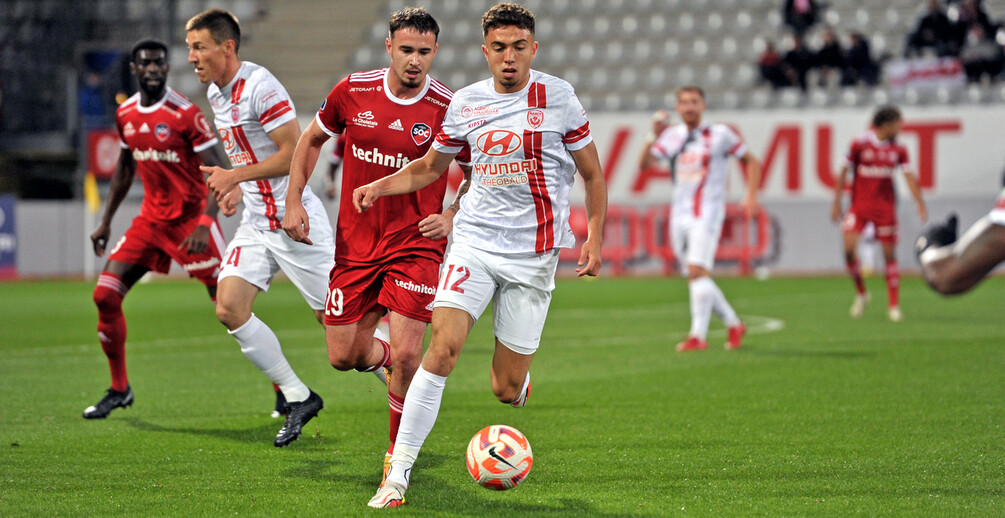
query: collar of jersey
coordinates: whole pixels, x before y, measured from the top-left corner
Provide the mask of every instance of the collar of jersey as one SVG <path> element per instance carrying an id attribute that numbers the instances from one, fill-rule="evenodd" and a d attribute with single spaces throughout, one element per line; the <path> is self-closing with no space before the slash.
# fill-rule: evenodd
<path id="1" fill-rule="evenodd" d="M 150 106 L 144 106 L 141 104 L 141 100 L 137 102 L 137 111 L 144 114 L 149 114 L 155 112 L 160 109 L 167 99 L 172 90 L 170 87 L 166 87 L 164 96 L 154 104 Z"/>
<path id="2" fill-rule="evenodd" d="M 395 96 L 391 93 L 388 82 L 388 79 L 391 69 L 387 68 L 383 78 L 383 87 L 386 97 L 391 101 L 397 104 L 405 106 L 415 104 L 424 98 L 429 89 L 432 78 L 427 74 L 424 80 L 425 83 L 420 93 L 409 99 L 402 99 Z"/>

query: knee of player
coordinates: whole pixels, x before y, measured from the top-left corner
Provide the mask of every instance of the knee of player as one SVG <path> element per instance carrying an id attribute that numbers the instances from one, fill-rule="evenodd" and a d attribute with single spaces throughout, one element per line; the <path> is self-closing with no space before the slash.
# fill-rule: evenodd
<path id="1" fill-rule="evenodd" d="M 99 311 L 115 311 L 120 308 L 123 296 L 114 290 L 99 285 L 95 289 L 92 295 L 93 300 Z"/>
<path id="2" fill-rule="evenodd" d="M 362 366 L 360 365 L 361 359 L 355 356 L 350 356 L 343 354 L 330 351 L 329 354 L 329 364 L 335 369 L 341 371 L 349 371 Z"/>
<path id="3" fill-rule="evenodd" d="M 250 315 L 246 316 L 241 315 L 231 307 L 218 300 L 216 306 L 216 315 L 219 321 L 231 330 L 237 329 L 250 318 Z"/>
<path id="4" fill-rule="evenodd" d="M 517 400 L 521 396 L 520 391 L 522 387 L 522 382 L 518 383 L 510 383 L 494 379 L 492 385 L 493 392 L 496 398 L 502 403 L 509 404 Z"/>

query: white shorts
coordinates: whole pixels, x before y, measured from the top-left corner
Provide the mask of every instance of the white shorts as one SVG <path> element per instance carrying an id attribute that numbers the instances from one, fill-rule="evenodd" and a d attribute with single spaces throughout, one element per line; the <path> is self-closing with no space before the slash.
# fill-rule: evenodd
<path id="1" fill-rule="evenodd" d="M 692 217 L 674 217 L 671 223 L 671 243 L 677 260 L 681 265 L 682 271 L 686 274 L 686 265 L 694 265 L 702 267 L 709 272 L 713 270 L 717 248 L 723 225 L 724 217 L 709 217 L 696 219 Z"/>
<path id="2" fill-rule="evenodd" d="M 989 221 L 994 224 L 1005 226 L 1005 206 L 995 208 L 988 214 Z"/>
<path id="3" fill-rule="evenodd" d="M 558 248 L 542 254 L 502 254 L 484 251 L 453 242 L 447 252 L 441 270 L 439 283 L 432 307 L 449 307 L 466 310 L 476 322 L 491 301 L 494 309 L 493 320 L 495 337 L 504 345 L 518 354 L 529 355 L 537 352 L 550 304 L 559 254 Z"/>
<path id="4" fill-rule="evenodd" d="M 243 224 L 239 226 L 224 255 L 226 259 L 219 275 L 219 279 L 232 276 L 240 277 L 266 292 L 274 277 L 281 269 L 298 289 L 312 309 L 324 311 L 329 274 L 334 266 L 334 248 L 333 233 L 326 214 L 319 203 L 313 210 L 308 209 L 311 226 L 309 236 L 314 245 L 309 245 L 292 240 L 283 230 L 259 230 Z"/>

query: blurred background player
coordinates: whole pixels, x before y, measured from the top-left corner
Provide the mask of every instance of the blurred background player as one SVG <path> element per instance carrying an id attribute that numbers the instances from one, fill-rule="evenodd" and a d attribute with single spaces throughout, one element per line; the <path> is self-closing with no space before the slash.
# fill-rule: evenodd
<path id="1" fill-rule="evenodd" d="M 238 20 L 229 11 L 211 8 L 191 18 L 186 25 L 189 63 L 193 64 L 198 80 L 209 85 L 207 94 L 215 116 L 215 123 L 234 168 L 204 167 L 204 171 L 211 174 L 208 183 L 218 201 L 241 195 L 245 204 L 240 225 L 226 252 L 226 260 L 219 277 L 217 316 L 240 345 L 243 353 L 281 390 L 286 402 L 286 421 L 274 440 L 274 446 L 282 447 L 298 438 L 304 425 L 323 408 L 323 400 L 299 379 L 284 356 L 278 339 L 272 330 L 252 313 L 254 301 L 260 291 L 267 291 L 274 276 L 282 270 L 296 286 L 310 306 L 319 322 L 323 321 L 327 274 L 332 266 L 332 232 L 321 201 L 306 187 L 303 194 L 304 202 L 317 221 L 312 236 L 315 246 L 294 242 L 281 231 L 290 162 L 300 131 L 292 101 L 281 83 L 265 68 L 239 59 L 240 31 Z"/>
<path id="2" fill-rule="evenodd" d="M 916 241 L 916 250 L 921 268 L 922 276 L 932 289 L 944 295 L 952 295 L 964 293 L 973 287 L 998 265 L 1005 261 L 1005 189 L 1003 189 L 992 211 L 969 228 L 957 242 L 956 237 L 957 220 L 955 215 L 951 215 L 946 222 L 935 225 L 925 231 Z"/>
<path id="3" fill-rule="evenodd" d="M 729 156 L 737 158 L 747 171 L 747 191 L 742 203 L 748 217 L 752 217 L 758 209 L 757 194 L 761 176 L 761 163 L 732 129 L 722 124 L 704 124 L 702 119 L 706 106 L 703 89 L 695 86 L 686 86 L 677 90 L 676 111 L 684 122 L 670 127 L 663 116 L 654 117 L 652 138 L 644 146 L 640 167 L 645 170 L 661 159 L 669 161 L 673 183 L 672 204 L 670 218 L 670 236 L 675 255 L 688 276 L 691 322 L 690 335 L 676 346 L 678 351 L 707 349 L 706 337 L 712 313 L 721 318 L 728 329 L 727 349 L 739 349 L 746 328 L 719 288 L 710 276 L 725 216 Z"/>
<path id="4" fill-rule="evenodd" d="M 148 271 L 168 273 L 172 259 L 206 285 L 210 298 L 215 301 L 224 238 L 216 221 L 217 203 L 209 194 L 199 164 L 215 166 L 226 163 L 217 145 L 218 141 L 202 111 L 187 98 L 165 85 L 169 69 L 167 45 L 159 41 L 143 39 L 132 48 L 130 68 L 140 89 L 117 109 L 116 122 L 122 148 L 117 167 L 111 181 L 109 197 L 99 226 L 91 235 L 95 254 L 100 257 L 105 253 L 114 214 L 130 189 L 138 169 L 145 189 L 140 213 L 111 252 L 94 292 L 99 318 L 98 335 L 110 365 L 112 385 L 103 399 L 83 412 L 85 418 L 105 418 L 113 409 L 133 405 L 134 396 L 128 381 L 125 358 L 126 324 L 121 304 L 129 289 Z"/>
<path id="5" fill-rule="evenodd" d="M 474 172 L 469 191 L 462 198 L 434 302 L 432 340 L 406 396 L 399 430 L 385 483 L 367 505 L 377 508 L 401 506 L 415 458 L 436 420 L 447 377 L 453 369 L 470 330 L 491 301 L 494 311 L 495 348 L 490 372 L 492 387 L 498 401 L 520 408 L 526 404 L 530 391 L 529 368 L 539 345 L 551 298 L 560 249 L 576 246 L 569 222 L 569 195 L 577 168 L 584 181 L 589 233 L 579 258 L 578 276 L 597 276 L 601 266 L 601 243 L 607 203 L 606 185 L 587 116 L 570 83 L 529 68 L 539 46 L 534 39 L 535 15 L 516 3 L 503 3 L 490 8 L 482 18 L 485 54 L 492 76 L 456 92 L 435 143 L 426 155 L 390 176 L 356 189 L 352 199 L 358 211 L 372 208 L 377 197 L 407 193 L 443 179 L 442 173 L 456 154 L 470 148 Z M 396 204 L 394 197 L 382 200 L 378 205 Z"/>
<path id="6" fill-rule="evenodd" d="M 899 272 L 896 256 L 897 231 L 896 200 L 893 179 L 895 171 L 900 170 L 917 205 L 918 215 L 923 224 L 927 219 L 927 209 L 922 197 L 917 177 L 911 169 L 906 148 L 896 140 L 901 128 L 902 118 L 900 110 L 892 105 L 878 108 L 873 117 L 871 129 L 853 140 L 837 179 L 831 217 L 834 222 L 840 221 L 843 234 L 846 267 L 855 285 L 856 295 L 849 312 L 853 318 L 861 317 L 869 298 L 864 284 L 856 251 L 863 228 L 870 222 L 874 225 L 876 238 L 882 245 L 886 268 L 886 281 L 888 292 L 888 319 L 898 323 L 903 317 L 899 304 Z M 851 186 L 851 205 L 842 218 L 842 199 L 849 172 L 853 175 Z"/>
<path id="7" fill-rule="evenodd" d="M 339 192 L 338 185 L 338 174 L 344 159 L 345 146 L 346 140 L 344 131 L 337 136 L 328 159 L 328 167 L 324 182 L 326 198 L 330 200 L 336 200 Z"/>
<path id="8" fill-rule="evenodd" d="M 356 73 L 340 81 L 332 90 L 301 137 L 294 156 L 283 226 L 291 238 L 307 243 L 310 226 L 318 220 L 304 211 L 299 195 L 314 168 L 323 144 L 331 137 L 345 136 L 346 153 L 343 166 L 342 195 L 336 229 L 335 267 L 331 274 L 325 322 L 330 364 L 338 370 L 378 371 L 393 364 L 393 376 L 388 376 L 388 399 L 390 410 L 390 445 L 385 456 L 385 465 L 393 451 L 405 395 L 419 364 L 443 255 L 458 202 L 441 214 L 447 182 L 446 175 L 409 195 L 389 199 L 374 210 L 359 214 L 351 203 L 354 188 L 390 175 L 410 161 L 421 158 L 437 135 L 453 93 L 428 74 L 436 53 L 439 28 L 432 16 L 422 8 L 406 8 L 392 14 L 385 46 L 391 60 L 389 68 Z M 390 315 L 390 343 L 374 337 L 374 330 L 385 313 Z M 468 177 L 467 153 L 460 158 Z M 458 197 L 466 191 L 466 183 L 460 188 Z M 444 172 L 449 161 L 437 173 Z"/>

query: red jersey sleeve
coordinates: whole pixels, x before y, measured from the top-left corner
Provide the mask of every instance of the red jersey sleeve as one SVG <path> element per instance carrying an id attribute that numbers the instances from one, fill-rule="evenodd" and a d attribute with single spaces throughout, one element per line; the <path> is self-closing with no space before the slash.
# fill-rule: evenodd
<path id="1" fill-rule="evenodd" d="M 321 129 L 333 137 L 337 137 L 345 128 L 345 122 L 343 100 L 348 88 L 348 76 L 339 82 L 331 91 L 323 102 L 316 115 L 316 119 Z"/>
<path id="2" fill-rule="evenodd" d="M 216 145 L 218 141 L 212 128 L 208 120 L 198 106 L 194 105 L 182 115 L 185 125 L 185 136 L 191 143 L 193 151 L 197 153 Z"/>
<path id="3" fill-rule="evenodd" d="M 848 166 L 853 169 L 859 160 L 860 145 L 858 140 L 854 140 L 851 144 L 848 151 L 845 156 L 845 161 Z"/>

